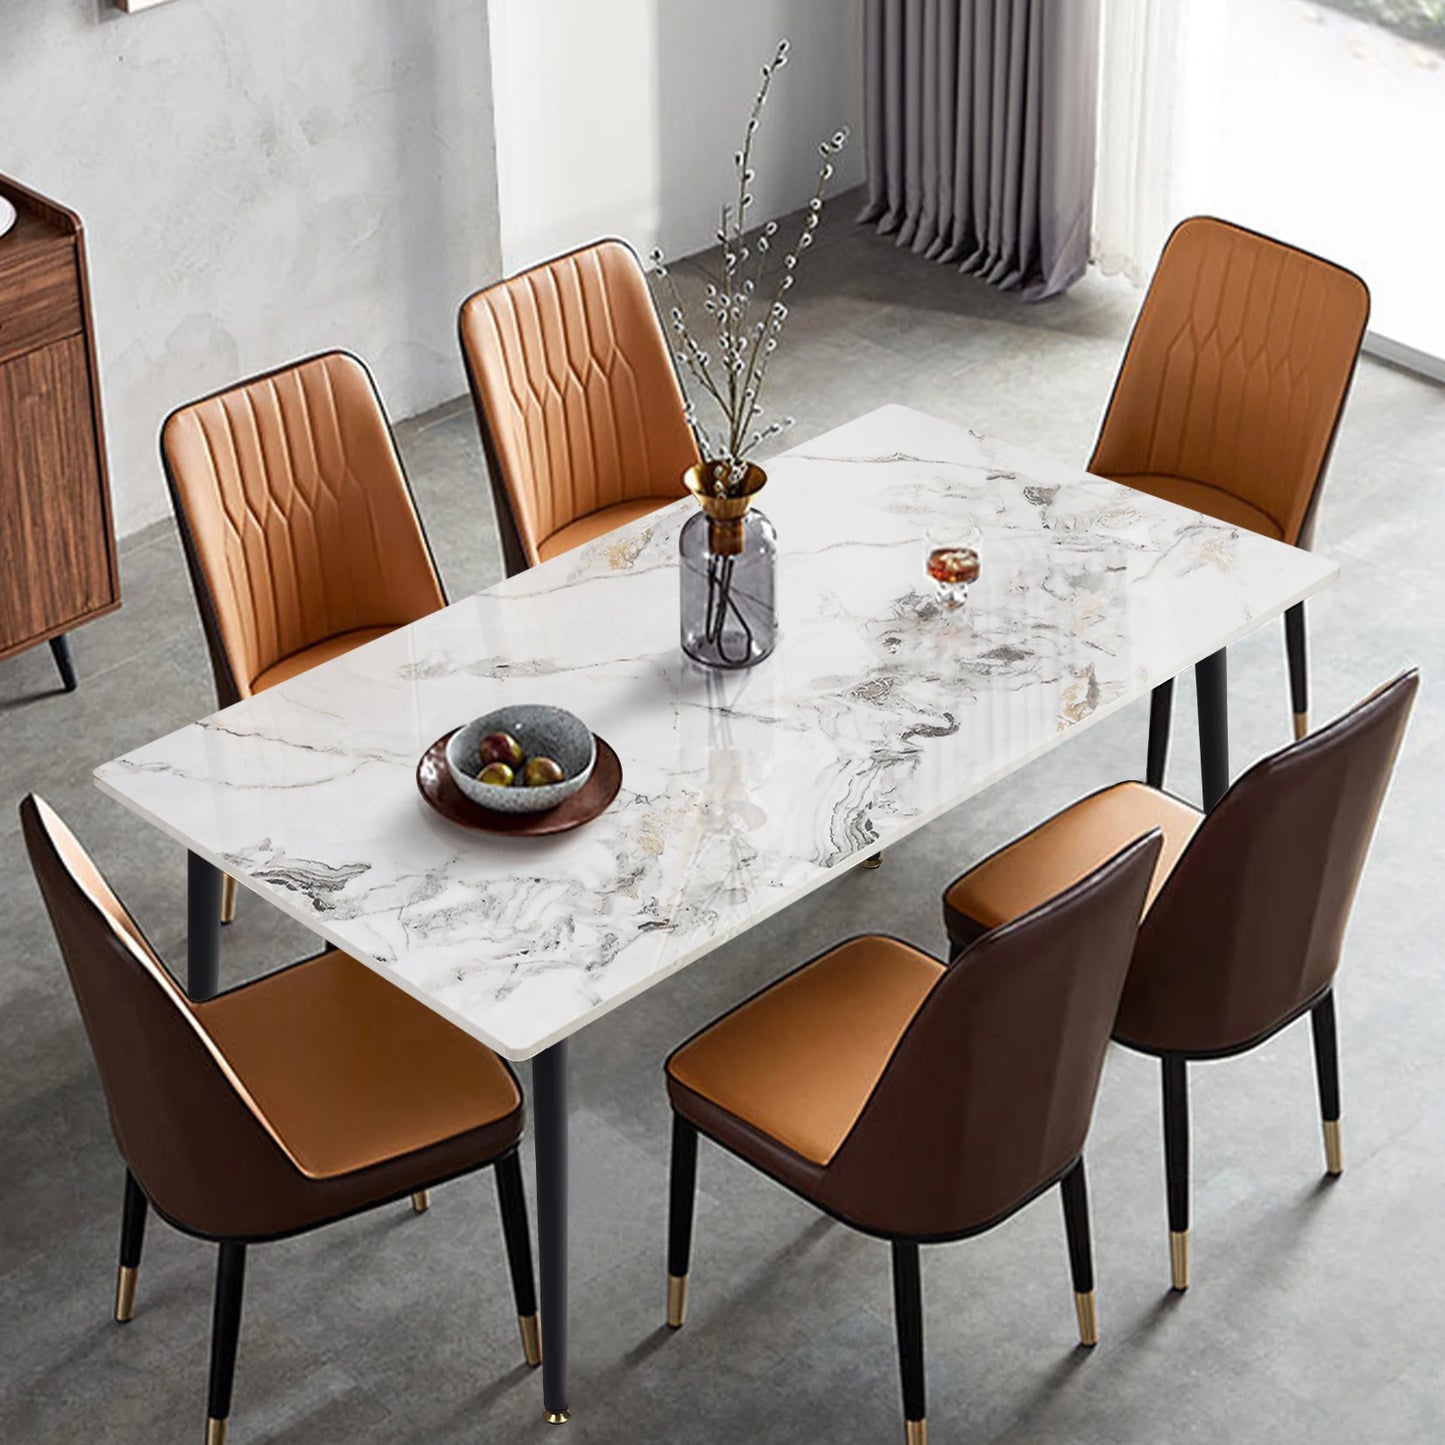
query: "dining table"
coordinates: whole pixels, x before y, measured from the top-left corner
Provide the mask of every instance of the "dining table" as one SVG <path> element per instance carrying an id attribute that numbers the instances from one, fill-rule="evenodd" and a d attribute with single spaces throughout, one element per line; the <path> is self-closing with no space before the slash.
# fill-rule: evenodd
<path id="1" fill-rule="evenodd" d="M 744 671 L 710 671 L 679 649 L 678 534 L 696 504 L 686 498 L 98 767 L 97 785 L 189 851 L 189 992 L 203 998 L 217 989 L 219 869 L 512 1062 L 530 1061 L 529 1105 L 535 1155 L 545 1417 L 568 1418 L 568 1039 L 587 1026 L 1193 666 L 1199 670 L 1206 803 L 1228 785 L 1224 649 L 1334 580 L 1334 562 L 901 405 L 887 405 L 772 458 L 759 504 L 776 527 L 779 640 L 773 655 Z M 442 735 L 479 715 L 523 701 L 569 708 L 617 753 L 623 776 L 614 802 L 584 826 L 551 836 L 490 835 L 441 817 L 418 791 L 418 761 Z M 942 605 L 924 568 L 928 537 L 975 537 L 981 572 L 960 609 Z"/>

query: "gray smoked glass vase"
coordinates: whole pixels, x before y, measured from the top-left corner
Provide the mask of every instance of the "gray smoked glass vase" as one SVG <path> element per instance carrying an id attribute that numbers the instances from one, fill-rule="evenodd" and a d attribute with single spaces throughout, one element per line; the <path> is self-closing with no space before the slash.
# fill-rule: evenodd
<path id="1" fill-rule="evenodd" d="M 681 646 L 687 655 L 705 666 L 734 670 L 751 666 L 769 656 L 776 645 L 776 534 L 769 519 L 750 504 L 767 479 L 763 470 L 749 463 L 740 479 L 721 492 L 715 479 L 722 464 L 707 463 L 689 470 L 684 480 L 703 508 L 685 523 L 679 538 Z"/>

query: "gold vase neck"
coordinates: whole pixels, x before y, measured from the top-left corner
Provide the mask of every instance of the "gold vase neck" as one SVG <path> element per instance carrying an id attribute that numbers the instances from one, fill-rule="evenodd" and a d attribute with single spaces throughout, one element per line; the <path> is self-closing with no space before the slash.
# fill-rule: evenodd
<path id="1" fill-rule="evenodd" d="M 726 491 L 720 495 L 717 488 L 719 470 L 726 477 L 728 463 L 713 461 L 690 467 L 684 474 L 684 483 L 709 517 L 731 520 L 742 516 L 767 480 L 767 472 L 754 464 L 746 464 L 740 479 L 726 484 Z"/>
<path id="2" fill-rule="evenodd" d="M 684 483 L 703 509 L 709 523 L 709 548 L 717 556 L 738 555 L 744 548 L 744 519 L 753 499 L 766 483 L 767 475 L 763 469 L 751 463 L 745 464 L 741 478 L 727 483 L 725 493 L 720 495 L 716 489 L 720 473 L 726 479 L 729 465 L 726 461 L 711 461 L 690 467 L 684 474 Z"/>

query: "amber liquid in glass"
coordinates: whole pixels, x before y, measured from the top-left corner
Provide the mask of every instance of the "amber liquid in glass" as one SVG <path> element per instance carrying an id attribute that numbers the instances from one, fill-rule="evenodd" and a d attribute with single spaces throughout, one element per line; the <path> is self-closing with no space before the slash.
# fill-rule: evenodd
<path id="1" fill-rule="evenodd" d="M 980 571 L 978 554 L 973 548 L 962 546 L 943 546 L 932 549 L 928 557 L 927 566 L 928 574 L 935 582 L 946 585 L 967 584 L 977 580 Z"/>

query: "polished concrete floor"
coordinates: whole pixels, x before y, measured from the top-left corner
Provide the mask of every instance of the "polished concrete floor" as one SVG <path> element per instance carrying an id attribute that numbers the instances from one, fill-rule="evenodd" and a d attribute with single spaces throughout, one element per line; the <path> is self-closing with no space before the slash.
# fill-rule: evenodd
<path id="1" fill-rule="evenodd" d="M 1445 391 L 1366 360 L 1340 438 L 1317 544 L 1343 571 L 1312 611 L 1316 717 L 1329 717 L 1405 665 L 1421 664 L 1427 680 L 1359 898 L 1339 988 L 1347 1174 L 1324 1183 L 1307 1028 L 1295 1027 L 1250 1057 L 1195 1069 L 1194 1286 L 1185 1298 L 1169 1294 L 1156 1066 L 1121 1052 L 1110 1057 L 1089 1150 L 1102 1344 L 1077 1350 L 1060 1208 L 1046 1197 L 985 1238 L 924 1252 L 931 1437 L 935 1442 L 1418 1442 L 1444 1438 L 1445 1109 L 1444 901 L 1437 883 L 1445 820 L 1441 535 L 1445 535 Z M 574 1041 L 573 1421 L 560 1437 L 541 1421 L 540 1380 L 521 1366 L 490 1180 L 466 1179 L 438 1190 L 429 1215 L 392 1207 L 301 1240 L 256 1249 L 249 1279 L 231 1439 L 242 1442 L 872 1442 L 901 1440 L 887 1248 L 852 1234 L 705 1145 L 688 1327 L 674 1337 L 662 1328 L 668 1119 L 659 1066 L 670 1046 L 754 987 L 843 934 L 884 929 L 938 947 L 937 890 L 963 867 L 1070 798 L 1142 768 L 1146 716 L 1143 704 L 1108 721 L 891 851 L 881 871 L 853 873 L 603 1020 Z M 124 609 L 75 637 L 80 692 L 59 695 L 45 648 L 0 666 L 0 940 L 0 1441 L 199 1441 L 204 1409 L 212 1250 L 152 1222 L 134 1323 L 109 1323 L 122 1176 L 87 1047 L 22 850 L 13 804 L 35 788 L 70 819 L 165 954 L 183 955 L 184 865 L 180 851 L 92 788 L 91 767 L 212 709 L 208 668 L 179 549 L 168 524 L 123 546 Z M 791 334 L 774 371 L 775 396 L 797 419 L 797 442 L 886 401 L 903 401 L 1057 456 L 1085 460 L 1137 299 L 1124 285 L 1092 276 L 1061 300 L 1029 308 L 850 225 L 840 203 L 798 286 Z M 470 407 L 459 402 L 401 427 L 402 443 L 451 595 L 463 595 L 500 575 L 494 529 Z M 1235 767 L 1285 743 L 1289 721 L 1281 631 L 1272 625 L 1230 651 Z M 302 931 L 247 895 L 224 941 L 223 979 L 233 983 L 307 951 Z M 1171 786 L 1198 796 L 1190 687 L 1178 698 Z"/>

